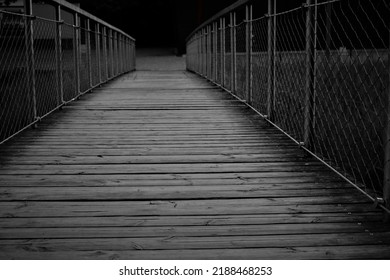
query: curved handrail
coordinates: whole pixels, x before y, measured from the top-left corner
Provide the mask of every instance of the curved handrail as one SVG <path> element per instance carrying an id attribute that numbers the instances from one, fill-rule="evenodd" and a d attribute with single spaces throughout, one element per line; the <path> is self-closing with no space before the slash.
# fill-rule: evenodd
<path id="1" fill-rule="evenodd" d="M 192 32 L 191 32 L 189 36 L 187 36 L 186 41 L 187 41 L 198 31 L 211 23 L 221 17 L 238 8 L 249 2 L 253 1 L 251 0 L 240 0 L 236 2 L 222 10 L 207 20 L 199 26 Z"/>
<path id="2" fill-rule="evenodd" d="M 125 36 L 134 41 L 136 41 L 134 38 L 120 29 L 108 23 L 97 17 L 82 9 L 75 5 L 64 0 L 48 0 L 50 1 L 77 13 L 92 20 L 105 26 Z"/>

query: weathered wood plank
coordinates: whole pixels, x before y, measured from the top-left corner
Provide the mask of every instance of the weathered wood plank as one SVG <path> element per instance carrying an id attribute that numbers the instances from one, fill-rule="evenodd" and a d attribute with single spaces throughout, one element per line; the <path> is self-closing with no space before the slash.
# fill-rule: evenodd
<path id="1" fill-rule="evenodd" d="M 38 239 L 34 240 L 28 239 L 0 240 L 0 251 L 9 251 L 10 249 L 17 248 L 29 251 L 35 251 L 39 250 L 50 251 L 63 251 L 72 250 L 76 251 L 109 250 L 169 250 L 204 249 L 227 249 L 250 248 L 280 248 L 300 246 L 307 247 L 336 246 L 341 244 L 345 246 L 354 245 L 375 245 L 388 246 L 390 238 L 389 233 L 376 233 L 372 234 L 366 233 L 324 233 L 322 234 L 295 234 L 283 235 L 283 239 L 280 235 L 248 236 L 244 235 L 238 236 L 222 236 L 192 237 L 169 235 L 165 237 L 137 238 L 90 238 L 86 239 L 82 238 L 66 239 Z"/>
<path id="2" fill-rule="evenodd" d="M 262 260 L 296 259 L 297 260 L 320 259 L 329 260 L 352 259 L 366 260 L 367 259 L 389 259 L 390 245 L 353 245 L 351 246 L 342 246 L 342 251 L 339 246 L 294 247 L 290 246 L 283 248 L 256 248 L 234 249 L 208 249 L 186 250 L 103 250 L 77 251 L 49 251 L 44 248 L 39 248 L 24 247 L 9 251 L 0 251 L 0 259 L 36 259 L 45 260 L 49 259 L 60 260 L 81 260 L 85 259 L 104 260 L 127 260 L 131 259 L 140 260 L 174 260 L 178 259 L 187 260 L 200 260 L 204 259 L 225 260 L 249 259 Z"/>
<path id="3" fill-rule="evenodd" d="M 182 226 L 237 225 L 243 226 L 248 225 L 290 224 L 317 223 L 348 223 L 363 224 L 364 227 L 370 229 L 376 226 L 378 222 L 382 222 L 382 217 L 375 212 L 369 212 L 349 214 L 342 212 L 338 213 L 326 212 L 322 213 L 294 214 L 268 214 L 232 215 L 188 216 L 126 216 L 92 217 L 88 216 L 82 217 L 62 217 L 59 219 L 56 217 L 34 217 L 13 219 L 5 218 L 0 218 L 0 228 L 61 228 L 116 227 L 131 227 Z M 370 223 L 373 223 L 370 228 Z"/>
<path id="4" fill-rule="evenodd" d="M 285 136 L 270 126 L 243 104 L 224 92 L 184 71 L 164 72 L 152 71 L 129 74 L 65 107 L 61 111 L 44 120 L 36 130 L 28 131 L 0 148 L 0 259 L 167 259 L 171 258 L 194 259 L 286 259 L 389 258 L 389 226 L 382 223 L 382 215 L 367 199 L 301 150 Z"/>

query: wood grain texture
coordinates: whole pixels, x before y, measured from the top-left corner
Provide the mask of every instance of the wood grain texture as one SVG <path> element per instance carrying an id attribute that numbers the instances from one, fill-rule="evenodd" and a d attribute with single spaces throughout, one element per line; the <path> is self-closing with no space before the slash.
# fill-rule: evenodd
<path id="1" fill-rule="evenodd" d="M 382 222 L 382 213 L 373 207 L 365 197 L 299 148 L 280 132 L 271 127 L 252 111 L 229 95 L 188 72 L 180 71 L 139 71 L 124 76 L 88 94 L 42 122 L 38 129 L 27 131 L 0 148 L 0 259 L 345 259 L 390 259 L 390 226 Z"/>

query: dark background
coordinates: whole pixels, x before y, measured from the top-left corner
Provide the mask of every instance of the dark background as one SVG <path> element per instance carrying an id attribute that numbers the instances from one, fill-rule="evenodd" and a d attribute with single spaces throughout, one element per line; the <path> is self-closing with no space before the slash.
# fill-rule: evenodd
<path id="1" fill-rule="evenodd" d="M 137 40 L 137 47 L 173 47 L 180 54 L 185 53 L 185 39 L 196 27 L 223 9 L 236 2 L 238 0 L 67 0 L 70 2 L 80 3 L 80 7 L 85 10 L 121 29 L 132 36 Z M 280 12 L 301 6 L 305 0 L 277 0 L 277 11 Z M 256 4 L 256 8 L 254 17 L 260 17 L 267 13 L 267 8 L 268 0 L 253 0 Z M 245 12 L 241 10 L 238 16 L 238 21 L 242 20 Z"/>
<path id="2" fill-rule="evenodd" d="M 80 0 L 71 2 L 79 2 L 81 8 L 91 13 L 113 25 L 121 29 L 132 36 L 137 40 L 137 47 L 172 47 L 177 49 L 180 53 L 184 53 L 185 38 L 200 24 L 224 8 L 237 1 L 235 0 Z"/>

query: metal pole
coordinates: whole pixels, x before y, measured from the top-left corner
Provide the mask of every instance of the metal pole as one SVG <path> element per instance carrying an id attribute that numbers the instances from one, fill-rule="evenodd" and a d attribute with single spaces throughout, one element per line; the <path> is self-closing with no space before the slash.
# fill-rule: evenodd
<path id="1" fill-rule="evenodd" d="M 249 104 L 253 103 L 252 102 L 252 25 L 253 13 L 253 9 L 252 5 L 247 5 L 246 8 L 246 99 Z"/>
<path id="2" fill-rule="evenodd" d="M 384 174 L 383 199 L 384 197 L 385 204 L 387 208 L 390 208 L 390 91 L 390 87 L 388 87 L 388 95 L 387 93 L 388 98 L 387 102 L 386 129 L 386 141 L 384 146 L 385 150 Z M 388 85 L 390 85 L 390 59 L 388 61 Z M 389 45 L 388 54 L 390 58 L 390 40 L 389 41 Z"/>
<path id="3" fill-rule="evenodd" d="M 75 75 L 75 80 L 76 94 L 79 95 L 81 91 L 80 88 L 80 26 L 78 13 L 74 13 L 74 55 Z"/>
<path id="4" fill-rule="evenodd" d="M 114 62 L 115 70 L 115 76 L 117 76 L 119 71 L 118 53 L 118 36 L 117 32 L 114 32 L 113 43 L 114 41 L 114 60 L 115 64 Z"/>
<path id="5" fill-rule="evenodd" d="M 114 75 L 114 58 L 113 41 L 113 32 L 110 28 L 109 32 L 110 36 L 109 40 L 110 40 L 109 48 L 110 50 L 110 56 L 109 54 L 110 60 L 111 76 L 112 77 L 114 77 L 115 73 Z"/>
<path id="6" fill-rule="evenodd" d="M 35 122 L 38 118 L 37 109 L 36 88 L 35 65 L 34 41 L 34 36 L 33 17 L 25 17 L 25 44 L 26 50 L 27 72 L 28 80 L 31 93 L 33 115 L 32 117 Z M 24 0 L 24 6 L 25 14 L 29 16 L 33 16 L 32 5 L 32 0 Z"/>
<path id="7" fill-rule="evenodd" d="M 233 47 L 232 51 L 233 55 L 233 70 L 232 68 L 233 76 L 233 81 L 232 79 L 233 84 L 232 88 L 232 92 L 235 93 L 237 92 L 237 36 L 236 17 L 236 12 L 233 12 L 233 25 L 232 27 L 233 31 L 233 35 L 232 39 L 233 43 Z"/>
<path id="8" fill-rule="evenodd" d="M 107 81 L 108 77 L 108 62 L 107 45 L 107 39 L 106 32 L 107 34 L 106 28 L 107 27 L 103 26 L 102 31 L 102 48 L 104 60 L 104 64 L 103 66 L 105 70 L 105 75 L 104 80 Z"/>
<path id="9" fill-rule="evenodd" d="M 203 72 L 203 30 L 204 29 L 200 30 L 200 39 L 199 37 L 200 43 L 200 47 L 199 45 L 200 53 L 200 57 L 199 62 L 200 60 L 199 68 L 199 72 L 202 76 Z"/>
<path id="10" fill-rule="evenodd" d="M 221 61 L 220 66 L 220 82 L 223 87 L 224 87 L 224 83 L 225 67 L 225 18 L 221 18 L 220 25 L 220 57 Z"/>
<path id="11" fill-rule="evenodd" d="M 123 52 L 123 39 L 121 34 L 119 34 L 119 56 L 120 70 L 120 74 L 124 73 L 123 72 L 123 59 L 124 61 Z"/>
<path id="12" fill-rule="evenodd" d="M 209 24 L 207 27 L 207 40 L 206 44 L 207 50 L 207 72 L 206 76 L 209 80 L 211 76 L 211 42 L 211 28 Z"/>
<path id="13" fill-rule="evenodd" d="M 55 8 L 56 12 L 56 19 L 57 23 L 56 34 L 56 49 L 57 71 L 57 75 L 58 97 L 58 105 L 63 104 L 64 102 L 63 80 L 63 68 L 62 47 L 62 28 L 63 22 L 61 18 L 61 6 L 57 4 Z"/>
<path id="14" fill-rule="evenodd" d="M 233 12 L 233 93 L 236 93 L 237 91 L 237 36 L 236 17 L 236 12 Z"/>
<path id="15" fill-rule="evenodd" d="M 89 88 L 92 88 L 93 86 L 92 73 L 92 63 L 91 44 L 91 40 L 90 20 L 88 19 L 86 19 L 86 29 L 85 34 L 86 38 L 87 52 L 88 70 L 88 74 Z"/>
<path id="16" fill-rule="evenodd" d="M 306 14 L 306 61 L 305 96 L 304 131 L 303 144 L 308 147 L 311 139 L 313 126 L 313 119 L 315 91 L 315 57 L 316 53 L 315 48 L 316 47 L 315 28 L 316 23 L 315 20 L 315 7 L 312 6 L 313 1 L 316 2 L 316 0 L 306 0 L 307 9 Z"/>
<path id="17" fill-rule="evenodd" d="M 98 79 L 99 83 L 102 83 L 101 66 L 101 60 L 100 43 L 100 24 L 96 23 L 95 27 L 96 37 L 95 43 L 96 45 L 96 49 L 97 63 Z"/>
<path id="18" fill-rule="evenodd" d="M 271 120 L 273 119 L 274 109 L 275 85 L 275 62 L 276 44 L 276 40 L 275 36 L 276 34 L 275 29 L 276 17 L 273 13 L 275 14 L 276 8 L 276 0 L 268 0 L 268 66 L 267 89 L 267 118 Z"/>
<path id="19" fill-rule="evenodd" d="M 202 46 L 203 50 L 202 61 L 202 74 L 205 78 L 206 76 L 207 65 L 207 61 L 206 44 L 206 28 L 204 28 L 203 31 L 203 41 Z"/>
<path id="20" fill-rule="evenodd" d="M 201 34 L 199 31 L 197 34 L 197 55 L 196 59 L 197 61 L 196 72 L 200 73 L 201 56 Z"/>
<path id="21" fill-rule="evenodd" d="M 234 51 L 233 52 L 234 46 L 234 42 L 233 38 L 234 34 L 233 28 L 234 24 L 233 19 L 233 13 L 230 13 L 230 49 L 231 55 L 230 68 L 230 89 L 233 93 L 234 89 Z"/>
<path id="22" fill-rule="evenodd" d="M 116 74 L 117 76 L 120 72 L 120 35 L 117 33 L 115 33 L 115 37 L 116 51 Z"/>
<path id="23" fill-rule="evenodd" d="M 217 70 L 218 62 L 218 24 L 216 21 L 214 24 L 214 32 L 213 41 L 214 39 L 213 48 L 214 54 L 213 58 L 214 66 L 213 80 L 216 82 L 217 81 L 218 69 Z"/>

